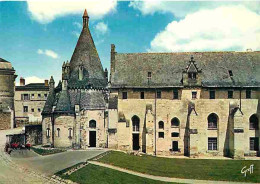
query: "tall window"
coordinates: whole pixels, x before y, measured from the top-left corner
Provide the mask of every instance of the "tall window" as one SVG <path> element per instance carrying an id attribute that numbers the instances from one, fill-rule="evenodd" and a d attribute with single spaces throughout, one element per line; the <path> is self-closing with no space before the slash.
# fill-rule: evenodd
<path id="1" fill-rule="evenodd" d="M 172 151 L 179 151 L 178 145 L 178 141 L 173 141 L 172 144 Z"/>
<path id="2" fill-rule="evenodd" d="M 57 128 L 57 136 L 60 137 L 60 128 Z"/>
<path id="3" fill-rule="evenodd" d="M 255 114 L 253 115 L 249 118 L 250 129 L 258 129 L 258 118 Z"/>
<path id="4" fill-rule="evenodd" d="M 259 138 L 257 137 L 250 137 L 250 150 L 253 151 L 258 151 L 259 149 Z"/>
<path id="5" fill-rule="evenodd" d="M 246 98 L 249 99 L 251 98 L 251 90 L 246 90 Z"/>
<path id="6" fill-rule="evenodd" d="M 127 92 L 122 92 L 122 97 L 123 99 L 127 99 Z"/>
<path id="7" fill-rule="evenodd" d="M 159 121 L 159 129 L 164 129 L 164 122 L 163 121 Z"/>
<path id="8" fill-rule="evenodd" d="M 159 100 L 161 97 L 161 91 L 157 91 L 156 95 L 158 96 L 156 96 Z"/>
<path id="9" fill-rule="evenodd" d="M 89 123 L 89 127 L 92 128 L 96 128 L 96 121 L 95 120 L 91 120 Z"/>
<path id="10" fill-rule="evenodd" d="M 140 99 L 144 99 L 144 92 L 141 92 L 140 95 Z"/>
<path id="11" fill-rule="evenodd" d="M 217 138 L 208 138 L 208 150 L 217 150 Z"/>
<path id="12" fill-rule="evenodd" d="M 192 92 L 192 99 L 196 99 L 197 97 L 197 92 Z"/>
<path id="13" fill-rule="evenodd" d="M 135 116 L 133 116 L 132 119 L 133 130 L 134 132 L 138 132 L 139 131 L 140 121 L 139 117 Z"/>
<path id="14" fill-rule="evenodd" d="M 23 112 L 28 112 L 28 106 L 23 106 Z"/>
<path id="15" fill-rule="evenodd" d="M 177 119 L 176 117 L 172 119 L 171 122 L 171 127 L 178 127 L 180 123 L 178 117 Z"/>
<path id="16" fill-rule="evenodd" d="M 210 95 L 210 99 L 215 99 L 215 91 L 211 90 L 210 92 L 209 90 Z"/>
<path id="17" fill-rule="evenodd" d="M 208 118 L 208 129 L 217 129 L 218 120 L 218 116 L 215 114 L 213 113 L 209 115 Z"/>
<path id="18" fill-rule="evenodd" d="M 173 99 L 178 99 L 178 90 L 174 90 L 173 93 Z"/>
<path id="19" fill-rule="evenodd" d="M 71 140 L 72 136 L 72 128 L 70 128 L 68 129 L 69 133 L 69 136 L 68 136 Z"/>
<path id="20" fill-rule="evenodd" d="M 233 91 L 228 91 L 228 98 L 231 99 L 233 98 Z"/>
<path id="21" fill-rule="evenodd" d="M 46 137 L 49 138 L 50 136 L 50 128 L 47 128 L 46 131 Z"/>

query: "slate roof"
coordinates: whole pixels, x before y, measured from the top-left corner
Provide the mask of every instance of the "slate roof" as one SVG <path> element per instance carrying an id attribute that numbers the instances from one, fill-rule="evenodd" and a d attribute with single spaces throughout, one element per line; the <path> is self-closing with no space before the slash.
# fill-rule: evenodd
<path id="1" fill-rule="evenodd" d="M 190 52 L 168 53 L 117 53 L 115 56 L 115 72 L 111 72 L 111 88 L 119 88 L 124 87 L 137 88 L 160 87 L 183 87 L 182 80 L 182 73 L 188 65 L 192 55 L 199 70 L 202 70 L 202 86 L 207 87 L 260 87 L 260 51 L 254 52 Z M 152 77 L 148 83 L 147 74 L 148 72 L 152 72 Z M 233 79 L 229 75 L 229 70 L 232 70 L 233 74 Z"/>
<path id="2" fill-rule="evenodd" d="M 52 112 L 53 107 L 55 100 L 55 93 L 53 88 L 49 93 L 43 109 L 42 114 L 47 114 Z"/>
<path id="3" fill-rule="evenodd" d="M 88 26 L 83 26 L 82 31 L 79 38 L 73 54 L 70 63 L 70 78 L 68 82 L 68 86 L 71 88 L 84 86 L 84 87 L 88 86 L 101 87 L 106 87 L 107 84 L 101 62 L 97 51 L 92 37 Z M 78 80 L 78 70 L 80 65 L 84 65 L 84 77 L 82 81 Z"/>
<path id="4" fill-rule="evenodd" d="M 114 97 L 110 97 L 108 103 L 108 109 L 117 109 L 118 107 L 118 97 L 116 96 Z"/>
<path id="5" fill-rule="evenodd" d="M 4 60 L 6 59 L 0 58 L 0 70 L 10 70 L 14 71 L 14 69 L 9 61 Z"/>
<path id="6" fill-rule="evenodd" d="M 29 91 L 33 90 L 34 91 L 38 90 L 45 91 L 49 91 L 49 86 L 45 86 L 45 83 L 32 83 L 28 84 L 24 86 L 17 86 L 15 87 L 17 91 L 29 90 Z"/>

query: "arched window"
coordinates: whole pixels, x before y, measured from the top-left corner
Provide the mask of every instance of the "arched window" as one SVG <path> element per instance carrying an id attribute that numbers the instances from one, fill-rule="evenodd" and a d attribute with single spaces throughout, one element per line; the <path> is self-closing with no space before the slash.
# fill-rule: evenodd
<path id="1" fill-rule="evenodd" d="M 57 128 L 57 136 L 60 137 L 60 128 Z"/>
<path id="2" fill-rule="evenodd" d="M 218 116 L 215 114 L 213 113 L 209 115 L 208 118 L 208 129 L 217 129 L 218 120 Z"/>
<path id="3" fill-rule="evenodd" d="M 249 119 L 250 125 L 250 129 L 258 129 L 258 116 L 257 118 L 256 114 L 252 115 Z"/>
<path id="4" fill-rule="evenodd" d="M 68 129 L 69 133 L 69 136 L 68 136 L 71 140 L 72 136 L 72 128 L 70 128 Z"/>
<path id="5" fill-rule="evenodd" d="M 132 119 L 133 131 L 139 131 L 140 121 L 139 117 L 137 116 L 133 116 Z"/>
<path id="6" fill-rule="evenodd" d="M 89 127 L 92 128 L 96 128 L 96 121 L 95 120 L 91 120 L 89 123 Z"/>
<path id="7" fill-rule="evenodd" d="M 171 127 L 178 127 L 180 124 L 179 119 L 175 117 L 175 119 L 174 117 L 171 121 Z"/>
<path id="8" fill-rule="evenodd" d="M 159 121 L 159 129 L 164 129 L 164 122 L 163 121 Z"/>
<path id="9" fill-rule="evenodd" d="M 50 128 L 47 128 L 46 133 L 47 138 L 51 137 L 50 136 Z"/>

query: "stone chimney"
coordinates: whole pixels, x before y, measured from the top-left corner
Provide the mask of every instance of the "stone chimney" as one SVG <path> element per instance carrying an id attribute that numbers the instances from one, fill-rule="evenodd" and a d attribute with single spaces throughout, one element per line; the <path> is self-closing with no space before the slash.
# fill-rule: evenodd
<path id="1" fill-rule="evenodd" d="M 49 86 L 49 84 L 48 80 L 45 80 L 44 82 L 45 86 Z"/>
<path id="2" fill-rule="evenodd" d="M 25 86 L 25 79 L 22 77 L 20 77 L 20 86 Z"/>

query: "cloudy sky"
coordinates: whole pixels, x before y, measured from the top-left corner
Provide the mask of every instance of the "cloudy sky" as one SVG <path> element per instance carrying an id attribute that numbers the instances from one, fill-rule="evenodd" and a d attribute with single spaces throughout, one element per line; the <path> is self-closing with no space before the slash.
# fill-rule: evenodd
<path id="1" fill-rule="evenodd" d="M 26 83 L 35 82 L 43 82 L 44 79 L 49 79 L 52 74 L 56 82 L 61 79 L 61 68 L 63 61 L 70 60 L 82 27 L 82 15 L 85 8 L 87 9 L 90 17 L 90 29 L 104 68 L 109 68 L 110 62 L 110 44 L 115 43 L 117 52 L 174 52 L 197 51 L 247 51 L 245 49 L 260 50 L 260 1 L 246 1 L 234 2 L 230 1 L 222 2 L 196 2 L 192 1 L 184 2 L 148 1 L 134 1 L 130 2 L 126 1 L 73 1 L 73 3 L 68 1 L 62 2 L 53 0 L 44 2 L 38 1 L 8 2 L 0 2 L 0 57 L 12 62 L 18 76 L 26 78 Z"/>

